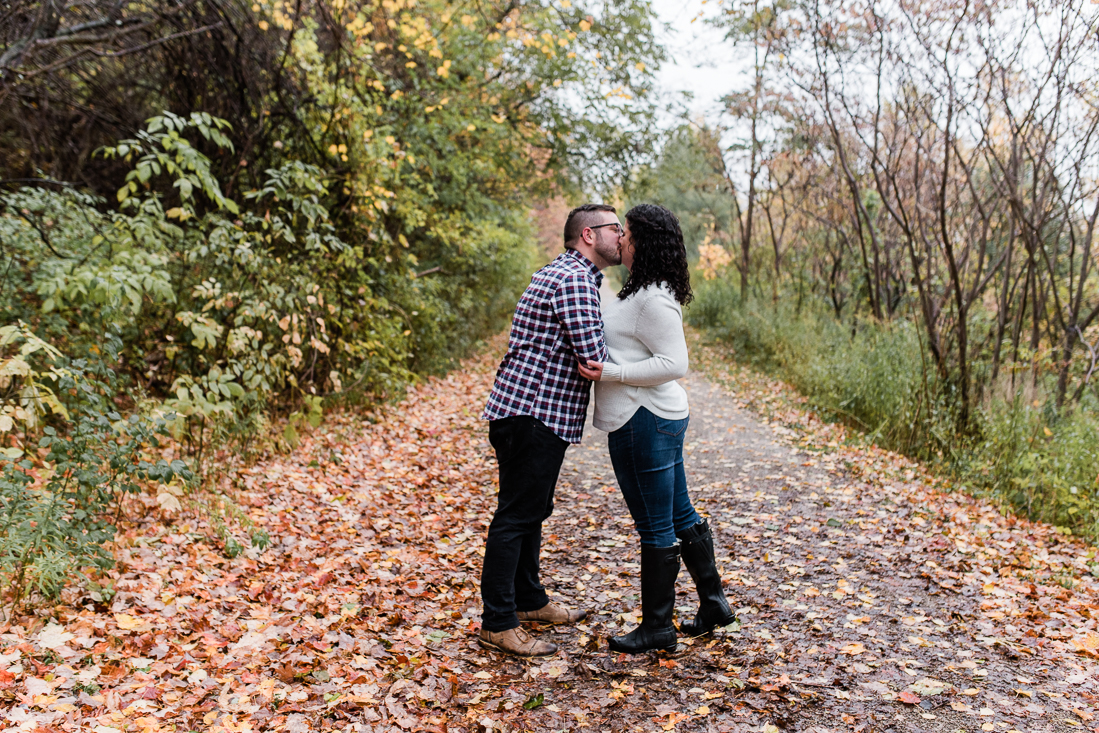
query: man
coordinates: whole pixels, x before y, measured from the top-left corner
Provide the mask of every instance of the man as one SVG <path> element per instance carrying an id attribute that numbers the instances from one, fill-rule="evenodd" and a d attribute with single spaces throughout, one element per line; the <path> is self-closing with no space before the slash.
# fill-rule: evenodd
<path id="1" fill-rule="evenodd" d="M 549 624 L 574 623 L 586 617 L 586 612 L 568 610 L 550 601 L 539 579 L 541 525 L 552 513 L 555 486 L 568 444 L 581 442 L 591 383 L 579 374 L 578 363 L 607 360 L 598 292 L 604 267 L 620 263 L 619 242 L 623 230 L 612 206 L 588 203 L 571 211 L 564 228 L 565 252 L 534 274 L 515 310 L 507 353 L 501 363 L 482 418 L 490 421 L 489 437 L 499 462 L 499 503 L 488 531 L 482 577 L 483 614 L 480 642 L 485 647 L 524 657 L 553 655 L 558 648 L 552 643 L 533 638 L 519 625 L 522 620 Z"/>

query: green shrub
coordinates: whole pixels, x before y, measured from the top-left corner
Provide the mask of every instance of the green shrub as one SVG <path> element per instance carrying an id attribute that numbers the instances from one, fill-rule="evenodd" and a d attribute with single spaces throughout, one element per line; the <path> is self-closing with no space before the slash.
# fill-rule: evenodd
<path id="1" fill-rule="evenodd" d="M 751 298 L 740 306 L 735 288 L 725 280 L 701 281 L 696 290 L 696 299 L 689 311 L 689 320 L 726 342 L 738 359 L 779 374 L 822 408 L 893 444 L 914 445 L 912 438 L 916 423 L 937 412 L 938 384 L 925 385 L 922 378 L 920 346 L 911 324 L 900 322 L 884 328 L 866 322 L 862 326 L 838 322 L 829 312 L 812 303 L 800 305 L 785 298 L 776 302 Z"/>
<path id="2" fill-rule="evenodd" d="M 1028 403 L 1020 397 L 1010 403 L 997 401 L 981 412 L 982 426 L 980 438 L 957 467 L 960 479 L 982 492 L 1001 497 L 1014 506 L 1023 508 L 1029 516 L 1094 537 L 1099 535 L 1099 419 L 1094 404 L 1087 401 L 1070 414 L 1060 416 L 1051 410 L 1049 402 Z"/>
<path id="3" fill-rule="evenodd" d="M 2 456 L 0 572 L 13 580 L 17 600 L 28 590 L 55 595 L 66 578 L 82 567 L 110 563 L 104 544 L 114 535 L 122 495 L 142 487 L 168 486 L 157 498 L 179 507 L 177 476 L 191 477 L 182 463 L 152 463 L 145 455 L 167 431 L 188 448 L 197 474 L 213 448 L 232 448 L 237 456 L 265 447 L 277 420 L 285 445 L 296 446 L 301 430 L 320 425 L 326 402 L 374 401 L 398 395 L 418 373 L 444 370 L 488 332 L 502 328 L 530 272 L 533 253 L 530 221 L 516 209 L 501 209 L 484 218 L 452 213 L 427 230 L 442 264 L 416 272 L 417 258 L 410 250 L 391 258 L 409 245 L 405 233 L 338 227 L 327 206 L 333 199 L 323 170 L 290 159 L 263 173 L 263 185 L 234 200 L 223 193 L 203 144 L 231 153 L 226 122 L 198 113 L 185 117 L 164 113 L 135 136 L 99 152 L 130 166 L 115 205 L 64 186 L 24 188 L 0 195 L 0 232 L 5 258 L 0 306 L 14 321 L 0 329 L 0 437 Z M 212 523 L 228 554 L 243 549 L 218 514 Z"/>
<path id="4" fill-rule="evenodd" d="M 186 119 L 165 113 L 138 135 L 102 152 L 132 164 L 115 211 L 101 212 L 105 203 L 70 190 L 23 189 L 0 197 L 0 235 L 12 251 L 16 286 L 1 296 L 17 315 L 68 355 L 94 357 L 102 332 L 117 331 L 123 343 L 118 366 L 131 399 L 155 398 L 176 415 L 170 427 L 200 461 L 211 443 L 245 446 L 264 430 L 274 409 L 293 414 L 285 437 L 292 444 L 303 419 L 314 423 L 321 410 L 320 398 L 373 399 L 398 394 L 417 372 L 441 371 L 487 333 L 502 326 L 530 268 L 529 222 L 511 213 L 500 224 L 454 217 L 435 229 L 457 253 L 437 272 L 414 278 L 339 235 L 324 203 L 328 194 L 320 169 L 292 161 L 267 172 L 264 186 L 246 194 L 240 205 L 225 196 L 210 172 L 211 161 L 186 139 L 194 133 L 230 150 L 221 121 L 197 113 Z"/>
<path id="5" fill-rule="evenodd" d="M 959 435 L 950 387 L 928 371 L 915 325 L 905 320 L 882 325 L 871 320 L 838 321 L 824 305 L 808 300 L 799 304 L 797 298 L 749 299 L 742 305 L 736 287 L 726 279 L 708 280 L 698 279 L 688 321 L 725 343 L 737 359 L 785 379 L 825 415 L 857 426 L 878 444 L 939 465 L 966 488 L 1005 502 L 1036 518 L 1091 536 L 1099 536 L 1099 421 L 1092 396 L 1070 413 L 1058 414 L 1049 400 L 991 399 L 976 413 L 973 433 Z"/>
<path id="6" fill-rule="evenodd" d="M 15 605 L 31 590 L 52 598 L 78 569 L 91 566 L 107 569 L 113 562 L 105 544 L 113 539 L 124 496 L 150 486 L 194 478 L 182 461 L 154 460 L 147 452 L 158 447 L 158 436 L 166 435 L 165 423 L 136 414 L 124 419 L 114 407 L 115 375 L 101 363 L 93 365 L 81 360 L 69 361 L 35 337 L 24 325 L 0 327 L 0 349 L 16 353 L 0 360 L 0 394 L 4 399 L 8 430 L 22 428 L 24 447 L 6 446 L 0 459 L 0 574 Z M 107 355 L 116 353 L 119 342 L 109 334 L 103 341 Z"/>

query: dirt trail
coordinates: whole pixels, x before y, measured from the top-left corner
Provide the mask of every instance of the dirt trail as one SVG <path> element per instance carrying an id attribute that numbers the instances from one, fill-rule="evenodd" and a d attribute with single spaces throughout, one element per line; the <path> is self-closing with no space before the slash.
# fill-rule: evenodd
<path id="1" fill-rule="evenodd" d="M 75 584 L 57 606 L 44 606 L 0 626 L 0 729 L 114 732 L 368 731 L 372 733 L 520 731 L 1041 731 L 1095 728 L 1099 641 L 1095 551 L 1049 528 L 1002 516 L 986 503 L 934 490 L 935 480 L 901 457 L 847 440 L 843 428 L 815 420 L 782 385 L 723 363 L 692 336 L 691 422 L 686 468 L 694 501 L 715 527 L 721 571 L 742 623 L 709 639 L 684 642 L 676 657 L 612 655 L 605 638 L 635 623 L 639 594 L 637 540 L 606 455 L 606 435 L 589 427 L 584 444 L 568 451 L 554 514 L 545 527 L 544 578 L 552 593 L 595 614 L 576 628 L 540 630 L 562 646 L 554 658 L 527 662 L 478 647 L 483 540 L 495 503 L 495 461 L 480 414 L 504 340 L 443 379 L 420 384 L 401 404 L 381 413 L 337 412 L 290 454 L 273 453 L 251 466 L 225 461 L 224 495 L 273 541 L 228 558 L 209 513 L 166 513 L 152 497 L 139 496 L 115 543 L 118 563 L 104 580 L 114 591 L 106 600 Z M 681 572 L 679 612 L 691 613 L 695 602 L 689 577 Z"/>
<path id="2" fill-rule="evenodd" d="M 1099 667 L 1026 629 L 1037 621 L 1063 628 L 1064 611 L 1085 629 L 1095 625 L 1086 606 L 1064 607 L 1068 597 L 1046 587 L 1042 601 L 1033 585 L 1033 603 L 1015 621 L 987 601 L 1013 592 L 963 544 L 945 537 L 943 523 L 988 523 L 977 531 L 992 543 L 1023 546 L 1025 526 L 1009 532 L 1002 517 L 961 497 L 934 507 L 921 487 L 859 480 L 844 469 L 841 454 L 810 453 L 791 445 L 791 430 L 762 424 L 722 389 L 695 372 L 684 381 L 693 407 L 685 460 L 692 498 L 715 529 L 719 564 L 741 628 L 685 644 L 676 658 L 616 656 L 607 652 L 606 637 L 632 625 L 631 612 L 638 612 L 637 539 L 607 455 L 605 434 L 588 425 L 583 444 L 569 449 L 559 485 L 555 513 L 545 527 L 543 575 L 550 592 L 573 606 L 590 608 L 595 615 L 576 629 L 542 630 L 563 648 L 556 658 L 531 664 L 483 652 L 469 639 L 461 656 L 491 676 L 457 700 L 511 719 L 525 730 L 562 730 L 587 725 L 603 730 L 766 730 L 768 725 L 795 730 L 956 731 L 1046 731 L 1079 729 L 1093 714 Z M 693 587 L 685 569 L 679 578 L 678 614 L 693 613 Z M 541 693 L 542 706 L 527 713 L 517 707 Z"/>

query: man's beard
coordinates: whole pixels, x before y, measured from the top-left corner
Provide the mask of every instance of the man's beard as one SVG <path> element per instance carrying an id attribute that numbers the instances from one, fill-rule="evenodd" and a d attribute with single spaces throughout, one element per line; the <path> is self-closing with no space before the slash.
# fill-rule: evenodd
<path id="1" fill-rule="evenodd" d="M 612 245 L 604 239 L 601 230 L 597 235 L 597 240 L 594 249 L 603 259 L 611 265 L 616 265 L 621 264 L 621 252 L 618 244 Z"/>

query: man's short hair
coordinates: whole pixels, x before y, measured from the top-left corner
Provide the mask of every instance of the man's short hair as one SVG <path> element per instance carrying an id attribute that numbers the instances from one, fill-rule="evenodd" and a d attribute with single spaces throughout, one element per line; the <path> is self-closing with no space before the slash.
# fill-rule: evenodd
<path id="1" fill-rule="evenodd" d="M 616 213 L 615 207 L 604 204 L 585 204 L 573 209 L 568 215 L 564 229 L 564 245 L 566 249 L 574 249 L 576 244 L 579 240 L 584 229 L 591 226 L 601 223 L 597 214 L 601 212 Z"/>

